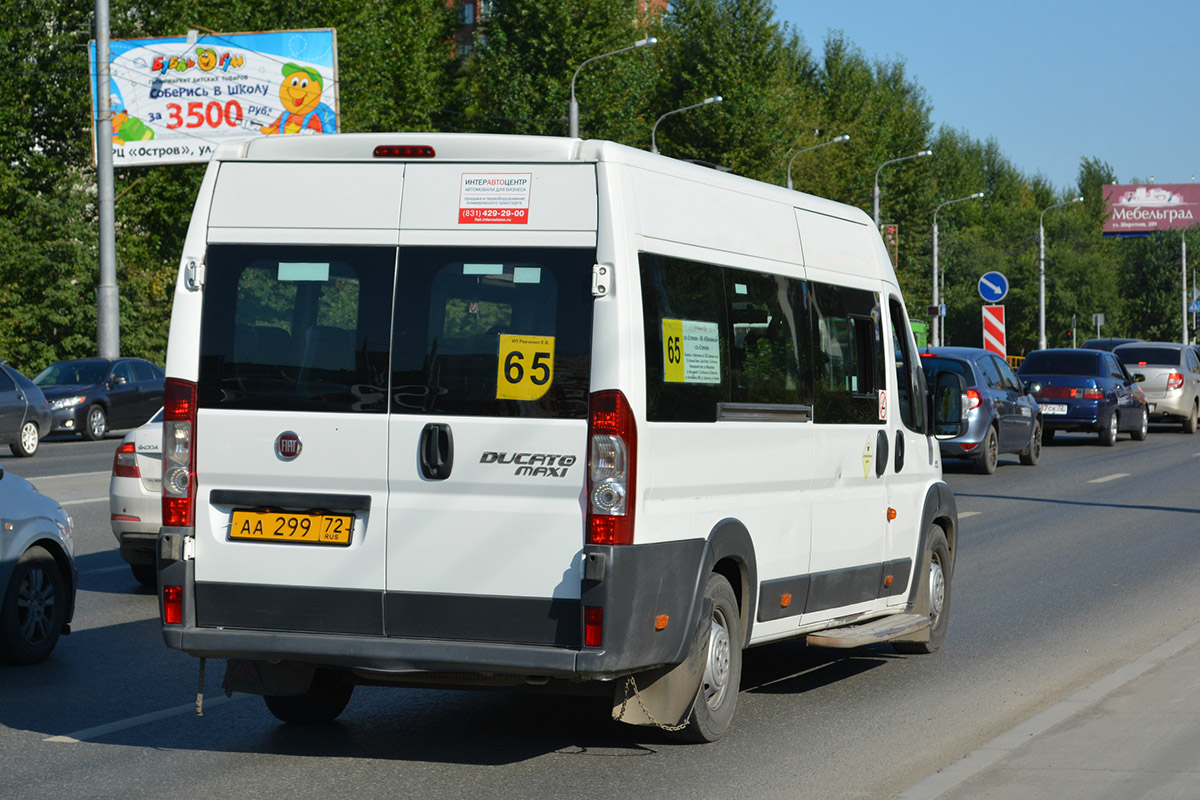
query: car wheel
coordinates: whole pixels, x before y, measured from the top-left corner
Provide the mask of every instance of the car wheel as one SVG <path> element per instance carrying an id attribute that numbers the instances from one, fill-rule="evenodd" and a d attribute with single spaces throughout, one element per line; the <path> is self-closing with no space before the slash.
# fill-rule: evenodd
<path id="1" fill-rule="evenodd" d="M 928 603 L 927 611 L 933 621 L 928 641 L 920 642 L 896 641 L 892 643 L 893 649 L 902 654 L 931 654 L 940 649 L 948 628 L 951 599 L 952 564 L 944 532 L 940 526 L 932 525 L 929 532 L 926 554 L 926 570 L 923 583 L 918 590 L 921 594 L 920 601 Z"/>
<path id="2" fill-rule="evenodd" d="M 1111 415 L 1108 425 L 1100 432 L 1100 443 L 1104 446 L 1111 446 L 1115 445 L 1118 435 L 1119 425 L 1118 413 L 1115 409 Z"/>
<path id="3" fill-rule="evenodd" d="M 690 713 L 683 728 L 673 733 L 679 740 L 696 743 L 713 742 L 720 738 L 727 730 L 733 718 L 740 688 L 742 661 L 742 636 L 738 603 L 731 586 L 724 576 L 714 573 L 709 578 L 705 591 L 705 600 L 712 600 L 712 612 L 708 630 L 697 633 L 697 637 L 704 636 L 707 640 L 698 652 L 703 654 L 704 666 Z"/>
<path id="4" fill-rule="evenodd" d="M 1142 441 L 1146 439 L 1148 434 L 1148 412 L 1144 408 L 1141 415 L 1141 421 L 1139 427 L 1132 432 L 1131 436 L 1133 440 Z"/>
<path id="5" fill-rule="evenodd" d="M 157 587 L 157 565 L 153 563 L 138 563 L 136 564 L 130 564 L 131 571 L 134 577 L 141 585 L 153 588 Z"/>
<path id="6" fill-rule="evenodd" d="M 990 427 L 981 446 L 981 452 L 975 463 L 976 471 L 981 474 L 994 474 L 997 468 L 999 455 L 998 446 L 998 436 L 994 427 Z"/>
<path id="7" fill-rule="evenodd" d="M 1196 405 L 1194 403 L 1191 408 L 1188 416 L 1184 421 L 1182 425 L 1182 431 L 1186 434 L 1194 434 L 1197 429 L 1197 424 L 1198 414 Z"/>
<path id="8" fill-rule="evenodd" d="M 330 722 L 336 719 L 346 707 L 353 691 L 354 684 L 344 681 L 336 671 L 325 669 L 317 669 L 308 690 L 304 694 L 296 695 L 265 695 L 264 700 L 268 708 L 275 717 L 284 722 L 303 724 L 313 724 Z"/>
<path id="9" fill-rule="evenodd" d="M 36 423 L 27 420 L 21 428 L 17 440 L 9 445 L 13 454 L 18 457 L 31 457 L 37 452 L 39 444 L 39 431 Z"/>
<path id="10" fill-rule="evenodd" d="M 53 557 L 43 548 L 35 546 L 25 551 L 17 562 L 3 597 L 3 605 L 0 609 L 0 661 L 12 664 L 32 664 L 46 659 L 54 648 L 62 630 L 69 601 L 66 583 Z"/>
<path id="11" fill-rule="evenodd" d="M 1041 421 L 1035 419 L 1032 428 L 1029 446 L 1026 452 L 1020 455 L 1020 460 L 1023 465 L 1030 466 L 1035 466 L 1039 462 L 1042 444 L 1043 432 L 1043 427 Z"/>
<path id="12" fill-rule="evenodd" d="M 106 415 L 104 409 L 98 405 L 92 405 L 88 410 L 82 434 L 85 439 L 92 441 L 102 439 L 107 432 L 108 428 Z"/>

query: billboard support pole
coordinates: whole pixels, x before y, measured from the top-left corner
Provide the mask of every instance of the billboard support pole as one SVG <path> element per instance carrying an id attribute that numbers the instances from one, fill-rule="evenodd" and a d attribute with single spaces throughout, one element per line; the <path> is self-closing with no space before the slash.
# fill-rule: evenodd
<path id="1" fill-rule="evenodd" d="M 1182 335 L 1181 342 L 1185 345 L 1189 344 L 1187 317 L 1188 300 L 1187 295 L 1187 262 L 1186 239 L 1186 230 L 1181 232 L 1182 286 L 1182 299 L 1183 303 L 1182 324 Z"/>
<path id="2" fill-rule="evenodd" d="M 109 0 L 95 0 L 97 78 L 96 92 L 97 102 L 96 148 L 97 162 L 99 229 L 99 283 L 97 291 L 97 339 L 98 355 L 103 358 L 117 358 L 120 354 L 119 311 L 119 298 L 116 277 L 115 232 L 115 207 L 112 144 L 113 138 L 110 96 Z"/>

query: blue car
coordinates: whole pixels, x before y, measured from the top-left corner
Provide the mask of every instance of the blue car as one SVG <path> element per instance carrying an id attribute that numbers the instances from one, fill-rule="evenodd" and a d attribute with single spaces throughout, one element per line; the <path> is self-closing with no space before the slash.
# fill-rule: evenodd
<path id="1" fill-rule="evenodd" d="M 1032 386 L 1043 417 L 1043 441 L 1051 441 L 1056 431 L 1098 431 L 1101 445 L 1114 446 L 1120 431 L 1129 431 L 1134 440 L 1145 440 L 1148 429 L 1148 413 L 1145 398 L 1135 378 L 1112 352 L 1087 349 L 1048 349 L 1031 352 L 1021 363 L 1018 374 L 1024 384 Z"/>

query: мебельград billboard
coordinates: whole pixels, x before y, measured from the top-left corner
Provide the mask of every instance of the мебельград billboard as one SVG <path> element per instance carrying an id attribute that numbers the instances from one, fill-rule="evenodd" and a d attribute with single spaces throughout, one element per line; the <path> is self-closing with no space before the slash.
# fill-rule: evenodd
<path id="1" fill-rule="evenodd" d="M 211 34 L 195 36 L 111 41 L 110 46 L 110 79 L 108 87 L 112 117 L 113 166 L 207 162 L 216 146 L 222 142 L 258 136 L 331 134 L 339 131 L 336 38 L 333 28 L 255 33 Z M 97 108 L 97 68 L 95 42 L 90 43 L 94 159 Z"/>
<path id="2" fill-rule="evenodd" d="M 1104 185 L 1103 190 L 1108 211 L 1103 230 L 1105 236 L 1137 236 L 1168 230 L 1181 230 L 1196 224 L 1200 208 L 1200 184 L 1140 184 L 1136 185 Z"/>

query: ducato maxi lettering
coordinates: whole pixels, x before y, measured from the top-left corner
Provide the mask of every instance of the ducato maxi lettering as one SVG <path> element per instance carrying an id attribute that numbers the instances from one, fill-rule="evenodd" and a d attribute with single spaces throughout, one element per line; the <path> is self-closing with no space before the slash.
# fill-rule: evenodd
<path id="1" fill-rule="evenodd" d="M 510 455 L 506 452 L 484 451 L 481 456 L 479 464 L 512 464 L 518 466 L 513 475 L 536 477 L 566 477 L 568 468 L 576 462 L 576 456 L 568 455 L 533 453 L 517 453 Z"/>

